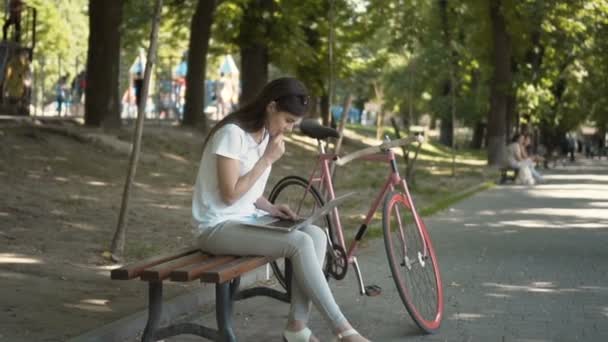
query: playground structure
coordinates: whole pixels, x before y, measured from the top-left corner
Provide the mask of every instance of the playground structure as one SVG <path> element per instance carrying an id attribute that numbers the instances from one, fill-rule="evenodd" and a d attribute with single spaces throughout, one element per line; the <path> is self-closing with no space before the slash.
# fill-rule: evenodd
<path id="1" fill-rule="evenodd" d="M 29 110 L 31 98 L 31 82 L 32 78 L 31 71 L 31 64 L 33 57 L 36 40 L 36 19 L 37 13 L 36 9 L 32 7 L 24 6 L 22 14 L 18 20 L 20 20 L 20 31 L 15 24 L 13 28 L 12 40 L 10 33 L 0 43 L 0 87 L 1 91 L 0 100 L 0 115 L 21 115 L 25 116 L 29 115 Z M 11 82 L 16 85 L 17 93 L 10 89 Z M 20 68 L 19 72 L 14 72 L 13 68 L 18 64 Z M 4 24 L 9 20 L 9 14 L 5 13 Z M 19 61 L 21 55 L 28 57 Z"/>

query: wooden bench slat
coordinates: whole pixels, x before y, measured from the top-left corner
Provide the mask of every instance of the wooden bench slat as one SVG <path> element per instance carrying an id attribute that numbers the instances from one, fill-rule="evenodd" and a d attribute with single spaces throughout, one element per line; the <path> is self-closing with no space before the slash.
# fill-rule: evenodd
<path id="1" fill-rule="evenodd" d="M 215 256 L 215 257 L 207 259 L 199 263 L 194 264 L 179 268 L 172 271 L 169 276 L 172 281 L 181 281 L 179 282 L 191 281 L 199 278 L 203 273 L 220 265 L 225 264 L 234 260 L 238 257 L 235 256 Z"/>
<path id="2" fill-rule="evenodd" d="M 200 249 L 189 247 L 170 253 L 165 254 L 147 259 L 115 269 L 111 271 L 111 279 L 118 280 L 129 280 L 140 276 L 144 270 L 150 267 L 187 255 L 198 252 L 200 252 Z"/>
<path id="3" fill-rule="evenodd" d="M 199 253 L 189 254 L 181 257 L 146 269 L 143 272 L 141 276 L 141 280 L 148 281 L 156 281 L 163 280 L 168 277 L 173 270 L 189 265 L 196 264 L 202 262 L 207 259 L 214 257 L 210 255 L 199 251 L 197 252 Z"/>
<path id="4" fill-rule="evenodd" d="M 208 270 L 202 274 L 200 278 L 202 282 L 215 283 L 223 283 L 233 279 L 249 271 L 265 264 L 273 260 L 275 258 L 255 256 L 256 257 L 243 257 L 224 264 L 220 265 Z"/>

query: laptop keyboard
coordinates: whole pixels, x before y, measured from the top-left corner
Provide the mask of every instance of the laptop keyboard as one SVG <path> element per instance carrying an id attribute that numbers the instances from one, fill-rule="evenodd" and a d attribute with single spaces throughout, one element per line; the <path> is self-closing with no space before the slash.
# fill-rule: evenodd
<path id="1" fill-rule="evenodd" d="M 303 221 L 304 220 L 296 220 L 283 219 L 270 223 L 270 225 L 283 228 L 288 228 Z"/>

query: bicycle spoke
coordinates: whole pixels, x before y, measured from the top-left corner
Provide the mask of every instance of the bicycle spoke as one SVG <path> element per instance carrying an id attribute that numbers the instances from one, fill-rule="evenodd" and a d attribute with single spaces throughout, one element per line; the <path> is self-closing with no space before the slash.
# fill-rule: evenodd
<path id="1" fill-rule="evenodd" d="M 391 270 L 400 295 L 409 312 L 416 323 L 426 332 L 432 332 L 438 328 L 442 310 L 442 294 L 441 290 L 433 252 L 429 244 L 428 235 L 423 232 L 425 226 L 419 227 L 415 218 L 416 214 L 412 212 L 411 206 L 407 206 L 404 196 L 398 193 L 393 193 L 391 197 L 387 196 L 383 220 L 385 237 Z"/>

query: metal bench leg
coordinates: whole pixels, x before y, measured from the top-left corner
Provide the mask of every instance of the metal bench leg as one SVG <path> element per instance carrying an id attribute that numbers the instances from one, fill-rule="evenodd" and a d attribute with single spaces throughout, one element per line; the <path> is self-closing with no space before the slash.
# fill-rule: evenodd
<path id="1" fill-rule="evenodd" d="M 216 317 L 219 333 L 219 342 L 236 342 L 236 338 L 233 329 L 233 323 L 232 319 L 233 305 L 232 294 L 230 282 L 226 282 L 221 284 L 216 284 Z"/>
<path id="2" fill-rule="evenodd" d="M 148 299 L 149 297 L 148 310 L 148 319 L 142 338 L 141 342 L 148 342 L 155 341 L 154 335 L 158 327 L 162 310 L 162 282 L 152 281 L 148 282 L 149 286 Z"/>
<path id="3" fill-rule="evenodd" d="M 499 184 L 505 184 L 507 179 L 507 171 L 502 170 L 501 173 L 500 177 Z"/>

